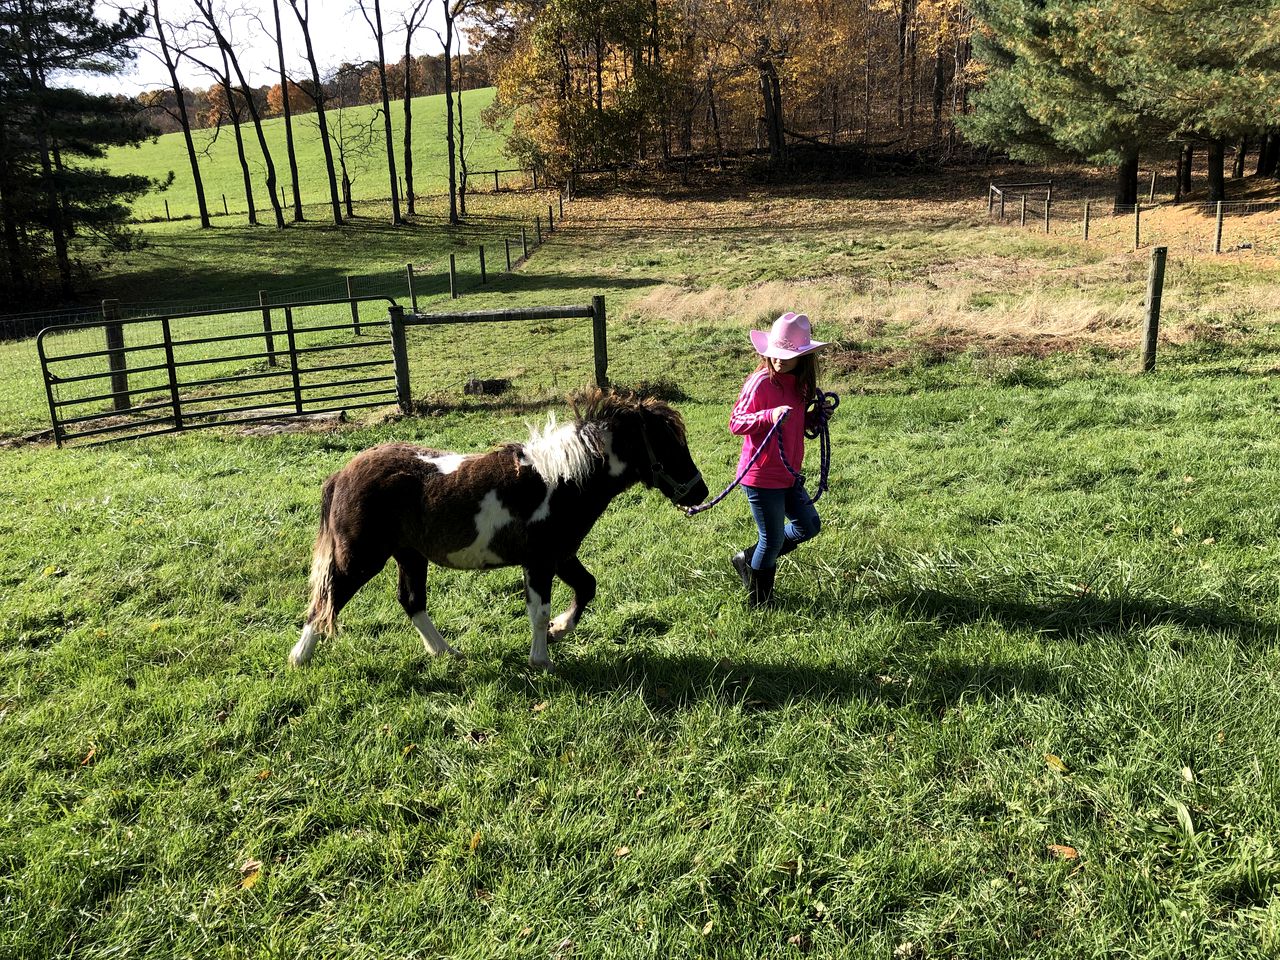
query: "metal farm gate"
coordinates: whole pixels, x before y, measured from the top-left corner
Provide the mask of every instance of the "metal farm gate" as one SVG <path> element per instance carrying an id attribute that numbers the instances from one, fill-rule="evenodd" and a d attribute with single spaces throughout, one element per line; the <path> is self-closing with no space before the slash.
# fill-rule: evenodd
<path id="1" fill-rule="evenodd" d="M 76 441 L 103 442 L 204 427 L 277 419 L 284 417 L 393 404 L 397 398 L 388 309 L 394 302 L 390 297 L 372 296 L 212 310 L 128 319 L 105 318 L 43 329 L 37 339 L 55 441 L 59 446 Z M 378 302 L 377 318 L 361 319 L 359 302 Z"/>

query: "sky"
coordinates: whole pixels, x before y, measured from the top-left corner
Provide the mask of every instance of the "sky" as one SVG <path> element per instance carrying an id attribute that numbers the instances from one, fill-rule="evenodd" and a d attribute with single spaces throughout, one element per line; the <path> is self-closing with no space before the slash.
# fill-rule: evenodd
<path id="1" fill-rule="evenodd" d="M 311 0 L 310 18 L 312 41 L 322 75 L 342 62 L 362 62 L 376 59 L 376 48 L 371 31 L 356 6 L 356 0 Z M 169 75 L 158 55 L 158 46 L 153 42 L 146 45 L 157 54 L 142 51 L 123 75 L 105 78 L 80 74 L 64 74 L 59 82 L 96 92 L 134 95 L 143 91 L 169 86 Z M 230 34 L 240 51 L 241 66 L 252 85 L 258 86 L 278 83 L 278 64 L 274 41 L 250 15 L 234 17 Z M 287 0 L 280 0 L 280 12 L 285 41 L 286 67 L 292 77 L 310 76 L 300 29 Z M 394 32 L 401 22 L 400 13 L 411 5 L 403 0 L 381 0 L 387 61 L 398 62 L 403 52 L 403 31 Z M 442 0 L 432 0 L 425 25 L 414 34 L 414 55 L 437 54 L 443 47 L 430 28 L 443 29 Z M 214 6 L 257 14 L 274 31 L 271 0 L 215 0 Z M 204 69 L 184 59 L 178 74 L 184 86 L 207 89 L 214 81 Z M 160 0 L 160 12 L 167 21 L 184 21 L 196 14 L 189 0 Z M 135 5 L 99 0 L 96 5 L 101 19 L 114 19 L 116 8 Z"/>

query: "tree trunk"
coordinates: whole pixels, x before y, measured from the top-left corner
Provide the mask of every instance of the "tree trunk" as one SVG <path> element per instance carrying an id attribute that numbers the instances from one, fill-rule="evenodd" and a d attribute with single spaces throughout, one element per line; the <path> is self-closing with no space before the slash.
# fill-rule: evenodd
<path id="1" fill-rule="evenodd" d="M 171 87 L 175 96 L 181 126 L 196 193 L 201 229 L 210 228 L 211 224 L 197 155 L 192 138 L 190 121 L 180 83 L 176 71 L 176 64 L 171 56 L 159 10 L 159 0 L 152 0 L 152 7 L 157 35 L 159 40 L 163 60 L 169 74 Z"/>
<path id="2" fill-rule="evenodd" d="M 253 92 L 240 66 L 234 50 L 217 24 L 212 5 L 213 0 L 205 0 L 206 6 L 200 8 L 213 32 L 216 40 L 235 73 L 248 111 L 252 122 L 266 169 L 266 183 L 270 198 L 277 229 L 284 229 L 285 225 L 283 211 L 277 191 L 277 177 L 271 153 L 263 132 L 260 117 L 253 99 Z"/>
<path id="3" fill-rule="evenodd" d="M 1185 142 L 1181 148 L 1180 177 L 1179 187 L 1182 197 L 1190 194 L 1192 187 L 1192 176 L 1195 150 L 1193 142 Z"/>
<path id="4" fill-rule="evenodd" d="M 1224 175 L 1225 159 L 1225 147 L 1221 138 L 1210 141 L 1208 149 L 1208 202 L 1214 203 L 1225 199 L 1225 179 Z"/>
<path id="5" fill-rule="evenodd" d="M 459 217 L 457 201 L 457 177 L 454 130 L 452 49 L 453 17 L 449 4 L 453 0 L 445 0 L 445 35 L 443 39 L 444 50 L 446 122 L 446 142 L 448 162 L 449 222 L 454 225 L 459 224 Z"/>
<path id="6" fill-rule="evenodd" d="M 1242 136 L 1237 146 L 1232 171 L 1232 179 L 1238 179 L 1243 178 L 1246 158 L 1249 147 L 1249 138 L 1246 136 Z"/>
<path id="7" fill-rule="evenodd" d="M 287 157 L 291 176 L 293 201 L 293 222 L 301 222 L 305 219 L 301 200 L 298 171 L 292 127 L 289 88 L 289 82 L 286 72 L 279 4 L 279 0 L 272 0 L 276 34 L 276 40 L 286 136 Z"/>
<path id="8" fill-rule="evenodd" d="M 233 127 L 239 163 L 242 171 L 243 184 L 248 210 L 248 224 L 258 225 L 252 185 L 251 171 L 245 153 L 239 118 L 239 109 L 235 101 L 235 92 L 231 85 L 228 67 L 224 53 L 224 74 L 221 79 Z"/>
<path id="9" fill-rule="evenodd" d="M 1115 195 L 1113 212 L 1122 212 L 1122 208 L 1135 206 L 1138 201 L 1138 169 L 1139 153 L 1137 145 L 1125 145 L 1121 162 L 1116 171 Z"/>
<path id="10" fill-rule="evenodd" d="M 763 101 L 765 130 L 771 162 L 776 165 L 782 161 L 786 155 L 780 86 L 776 70 L 771 61 L 766 60 L 758 65 L 760 89 Z"/>
<path id="11" fill-rule="evenodd" d="M 373 0 L 374 18 L 372 25 L 377 48 L 377 66 L 384 124 L 384 133 L 390 185 L 390 194 L 392 209 L 391 224 L 400 226 L 403 222 L 401 215 L 392 128 L 390 116 L 389 99 L 385 62 L 384 39 L 380 8 L 380 0 Z"/>
<path id="12" fill-rule="evenodd" d="M 1259 176 L 1274 177 L 1280 164 L 1280 133 L 1273 131 L 1266 136 L 1265 143 L 1265 148 L 1260 151 L 1258 166 L 1256 171 Z"/>
<path id="13" fill-rule="evenodd" d="M 945 64 L 942 47 L 940 46 L 935 55 L 933 87 L 932 112 L 932 138 L 936 141 L 941 138 L 942 114 L 945 93 L 946 79 Z"/>
<path id="14" fill-rule="evenodd" d="M 463 94 L 465 87 L 463 79 L 463 58 L 460 49 L 457 56 L 457 73 L 458 85 L 457 108 L 457 125 L 459 169 L 458 198 L 459 214 L 461 218 L 467 216 L 466 203 L 468 176 L 468 172 L 465 148 L 465 136 L 463 106 Z"/>
<path id="15" fill-rule="evenodd" d="M 24 259 L 17 227 L 17 219 L 13 207 L 13 198 L 12 171 L 4 160 L 7 155 L 6 135 L 4 125 L 0 122 L 0 220 L 3 224 L 4 242 L 9 271 L 10 287 L 11 294 L 24 295 L 27 291 L 27 281 L 23 263 Z"/>
<path id="16" fill-rule="evenodd" d="M 404 171 L 406 215 L 411 216 L 416 215 L 415 202 L 415 192 L 413 180 L 412 133 L 412 78 L 413 68 L 411 54 L 412 27 L 406 22 L 404 87 L 403 94 L 403 165 Z"/>
<path id="17" fill-rule="evenodd" d="M 309 6 L 307 14 L 298 8 L 299 0 L 289 0 L 291 6 L 302 30 L 307 59 L 310 67 L 312 76 L 314 100 L 317 112 L 317 121 L 325 160 L 331 200 L 332 217 L 336 225 L 341 225 L 342 217 L 333 152 L 328 131 L 325 107 L 325 98 L 317 63 L 309 30 Z M 350 199 L 348 195 L 347 209 L 350 217 Z"/>

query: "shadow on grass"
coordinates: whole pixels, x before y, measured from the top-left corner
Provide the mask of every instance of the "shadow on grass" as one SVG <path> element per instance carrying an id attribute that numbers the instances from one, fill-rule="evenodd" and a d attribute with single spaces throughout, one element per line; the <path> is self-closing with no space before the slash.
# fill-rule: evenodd
<path id="1" fill-rule="evenodd" d="M 1105 598 L 1089 595 L 1033 601 L 971 596 L 925 589 L 887 593 L 850 601 L 848 611 L 852 616 L 870 606 L 894 608 L 913 619 L 928 619 L 945 629 L 978 622 L 993 622 L 1012 629 L 1028 629 L 1047 636 L 1076 641 L 1093 637 L 1114 639 L 1144 628 L 1166 625 L 1197 632 L 1223 634 L 1251 647 L 1280 641 L 1280 623 L 1256 619 L 1235 608 L 1219 603 L 1190 604 L 1156 598 L 1127 597 Z"/>
<path id="2" fill-rule="evenodd" d="M 1017 693 L 1036 696 L 1058 694 L 1060 682 L 1057 673 L 1034 666 L 1008 663 L 976 664 L 933 660 L 907 675 L 886 676 L 872 669 L 829 663 L 776 662 L 750 656 L 721 658 L 693 654 L 669 655 L 635 652 L 617 660 L 589 655 L 574 659 L 560 658 L 557 679 L 584 692 L 606 695 L 633 689 L 654 712 L 679 711 L 701 701 L 715 701 L 754 712 L 775 710 L 798 701 L 831 702 L 866 701 L 938 716 L 959 698 L 998 699 Z M 503 659 L 504 684 L 514 693 L 527 689 L 527 683 L 513 673 L 520 665 L 514 655 Z"/>

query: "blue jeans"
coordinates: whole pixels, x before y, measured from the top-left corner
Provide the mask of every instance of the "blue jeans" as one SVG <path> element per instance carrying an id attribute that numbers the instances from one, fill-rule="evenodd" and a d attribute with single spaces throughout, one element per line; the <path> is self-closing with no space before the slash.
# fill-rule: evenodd
<path id="1" fill-rule="evenodd" d="M 820 518 L 802 483 L 797 482 L 793 487 L 780 489 L 763 488 L 743 485 L 759 534 L 759 540 L 750 565 L 757 570 L 773 569 L 785 547 L 791 548 L 817 535 L 821 527 Z"/>

